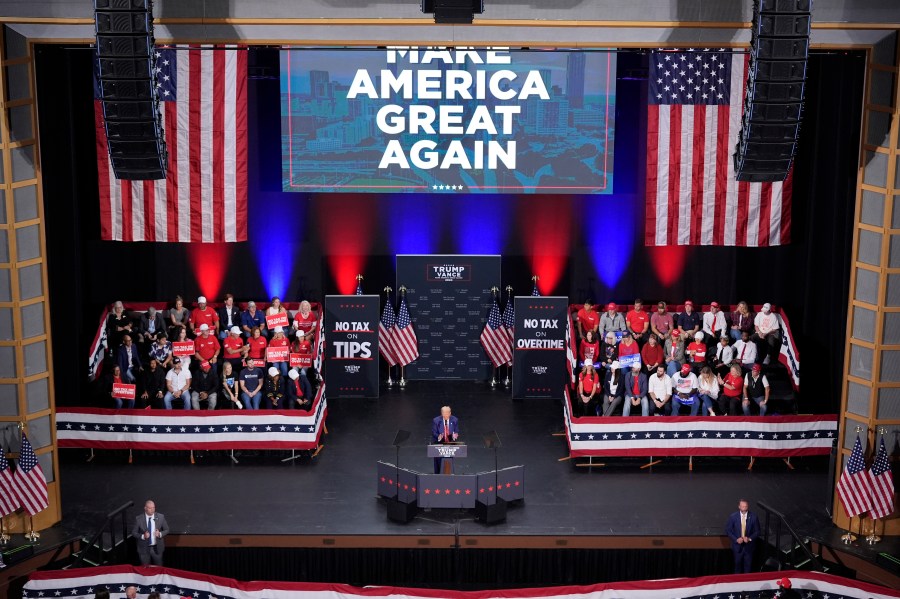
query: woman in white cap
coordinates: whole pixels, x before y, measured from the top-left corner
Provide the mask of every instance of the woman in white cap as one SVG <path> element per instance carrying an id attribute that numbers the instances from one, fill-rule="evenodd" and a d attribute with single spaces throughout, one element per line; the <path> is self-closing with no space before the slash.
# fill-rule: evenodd
<path id="1" fill-rule="evenodd" d="M 244 360 L 247 356 L 249 348 L 241 336 L 241 329 L 235 325 L 230 328 L 228 335 L 223 341 L 223 359 L 227 362 L 231 363 L 233 371 L 239 371 Z"/>
<path id="2" fill-rule="evenodd" d="M 701 368 L 706 365 L 706 356 L 708 348 L 704 340 L 704 334 L 701 330 L 694 334 L 694 341 L 687 346 L 685 353 L 695 374 L 699 374 Z"/>
<path id="3" fill-rule="evenodd" d="M 300 374 L 297 369 L 293 368 L 288 373 L 289 380 L 286 383 L 286 390 L 285 409 L 291 409 L 296 408 L 308 411 L 312 405 L 312 391 L 307 377 Z"/>
<path id="4" fill-rule="evenodd" d="M 624 377 L 621 373 L 620 369 L 620 365 L 618 361 L 614 361 L 609 368 L 609 372 L 606 374 L 603 387 L 603 398 L 601 406 L 602 416 L 611 416 L 619 407 L 623 401 L 625 393 Z"/>
<path id="5" fill-rule="evenodd" d="M 290 343 L 284 333 L 284 329 L 279 326 L 274 328 L 274 333 L 272 338 L 268 345 L 269 348 L 287 348 L 289 353 Z M 289 365 L 288 361 L 283 361 L 279 362 L 270 362 L 271 366 L 276 368 L 282 377 L 287 376 Z"/>
<path id="6" fill-rule="evenodd" d="M 264 409 L 284 409 L 284 404 L 285 388 L 282 375 L 276 367 L 270 367 L 267 372 L 267 376 L 264 391 Z"/>

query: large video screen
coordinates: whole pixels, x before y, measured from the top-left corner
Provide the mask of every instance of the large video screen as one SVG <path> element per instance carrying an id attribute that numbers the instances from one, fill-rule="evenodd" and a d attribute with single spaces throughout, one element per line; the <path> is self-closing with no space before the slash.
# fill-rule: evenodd
<path id="1" fill-rule="evenodd" d="M 488 49 L 391 48 L 381 49 L 286 49 L 281 52 L 281 94 L 283 190 L 303 192 L 568 193 L 612 193 L 615 101 L 615 54 L 604 51 L 513 51 L 498 48 Z"/>

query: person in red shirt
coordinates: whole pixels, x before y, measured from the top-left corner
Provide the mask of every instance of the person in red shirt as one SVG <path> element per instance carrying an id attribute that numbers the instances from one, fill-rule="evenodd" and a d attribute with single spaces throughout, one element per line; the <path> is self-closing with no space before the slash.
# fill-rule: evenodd
<path id="1" fill-rule="evenodd" d="M 248 348 L 248 352 L 247 357 L 251 358 L 259 362 L 265 361 L 265 351 L 268 344 L 266 338 L 261 335 L 261 330 L 258 326 L 251 329 L 251 335 L 247 342 Z"/>
<path id="2" fill-rule="evenodd" d="M 602 385 L 599 374 L 594 368 L 592 363 L 586 363 L 583 371 L 579 374 L 578 395 L 578 400 L 573 408 L 579 416 L 597 416 L 598 403 L 595 398 L 598 393 L 602 392 Z"/>
<path id="3" fill-rule="evenodd" d="M 249 347 L 243 340 L 241 336 L 241 329 L 237 326 L 232 326 L 229 332 L 229 336 L 224 339 L 222 343 L 223 347 L 223 359 L 231 364 L 233 372 L 239 372 L 245 358 L 246 358 Z"/>
<path id="4" fill-rule="evenodd" d="M 316 377 L 316 372 L 312 362 L 312 343 L 304 336 L 302 331 L 296 331 L 296 339 L 292 342 L 291 351 L 309 359 L 310 366 L 291 369 L 298 372 L 300 379 L 300 383 L 305 390 L 307 399 L 313 399 L 314 395 L 310 381 Z M 311 404 L 306 404 L 308 409 Z"/>
<path id="5" fill-rule="evenodd" d="M 707 347 L 704 341 L 704 337 L 703 333 L 698 331 L 694 336 L 695 340 L 688 345 L 685 352 L 695 374 L 699 375 L 700 369 L 706 365 L 706 361 Z"/>
<path id="6" fill-rule="evenodd" d="M 316 314 L 311 311 L 311 306 L 309 302 L 304 300 L 300 302 L 299 309 L 294 316 L 294 329 L 299 333 L 301 332 L 306 340 L 312 342 L 316 332 L 317 320 Z"/>
<path id="7" fill-rule="evenodd" d="M 195 336 L 199 334 L 200 327 L 205 324 L 211 329 L 215 329 L 218 319 L 218 315 L 215 310 L 207 305 L 206 297 L 201 296 L 197 298 L 198 307 L 192 311 L 189 325 Z"/>
<path id="8" fill-rule="evenodd" d="M 600 316 L 593 308 L 593 304 L 591 300 L 586 300 L 582 308 L 577 313 L 577 323 L 579 338 L 583 339 L 585 335 L 588 331 L 593 331 L 596 336 L 599 324 Z"/>
<path id="9" fill-rule="evenodd" d="M 626 331 L 623 335 L 622 339 L 618 347 L 618 356 L 620 360 L 622 357 L 641 353 L 637 343 L 633 339 L 630 332 Z"/>
<path id="10" fill-rule="evenodd" d="M 641 357 L 645 372 L 650 376 L 656 372 L 657 365 L 664 364 L 664 355 L 663 346 L 658 343 L 656 335 L 652 334 L 647 337 L 647 342 L 641 350 Z"/>
<path id="11" fill-rule="evenodd" d="M 206 323 L 199 325 L 198 330 L 201 335 L 194 340 L 195 352 L 194 356 L 198 365 L 204 361 L 209 361 L 211 368 L 211 372 L 214 378 L 218 379 L 218 358 L 221 350 L 221 346 L 216 336 L 210 334 L 211 327 Z"/>
<path id="12" fill-rule="evenodd" d="M 723 391 L 718 398 L 719 409 L 724 414 L 735 416 L 742 414 L 742 401 L 744 381 L 742 373 L 741 366 L 737 364 L 733 364 L 729 372 L 725 377 L 719 376 L 719 382 L 722 387 Z"/>
<path id="13" fill-rule="evenodd" d="M 285 337 L 284 332 L 282 327 L 279 326 L 274 328 L 273 338 L 269 341 L 268 348 L 275 348 L 284 347 L 289 348 L 290 344 L 289 340 Z M 289 369 L 289 364 L 288 360 L 283 362 L 276 362 L 270 363 L 270 367 L 276 368 L 279 372 L 282 378 L 286 377 Z"/>
<path id="14" fill-rule="evenodd" d="M 650 321 L 650 315 L 642 309 L 642 300 L 638 298 L 634 302 L 634 308 L 626 313 L 626 323 L 628 328 L 639 347 L 643 347 L 649 331 Z"/>
<path id="15" fill-rule="evenodd" d="M 586 362 L 590 362 L 596 367 L 598 363 L 600 352 L 599 343 L 593 331 L 588 331 L 584 339 L 580 341 L 579 349 L 580 363 L 582 367 Z"/>

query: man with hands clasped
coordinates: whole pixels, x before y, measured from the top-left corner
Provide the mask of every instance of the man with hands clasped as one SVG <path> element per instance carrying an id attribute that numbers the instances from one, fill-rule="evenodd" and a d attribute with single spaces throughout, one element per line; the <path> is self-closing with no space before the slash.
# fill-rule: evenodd
<path id="1" fill-rule="evenodd" d="M 165 547 L 165 537 L 168 533 L 169 529 L 164 515 L 156 512 L 155 503 L 151 500 L 146 500 L 143 513 L 136 517 L 132 533 L 135 540 L 141 565 L 150 565 L 163 566 L 163 554 Z"/>

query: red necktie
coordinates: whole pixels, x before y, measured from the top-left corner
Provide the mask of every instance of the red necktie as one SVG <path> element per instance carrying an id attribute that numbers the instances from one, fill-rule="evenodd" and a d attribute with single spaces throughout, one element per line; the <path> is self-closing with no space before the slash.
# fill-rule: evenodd
<path id="1" fill-rule="evenodd" d="M 449 421 L 445 419 L 444 441 L 446 442 L 450 442 L 450 440 Z"/>
<path id="2" fill-rule="evenodd" d="M 305 398 L 305 396 L 299 383 L 299 380 L 295 380 L 294 382 L 297 395 L 298 398 Z"/>
<path id="3" fill-rule="evenodd" d="M 633 383 L 633 395 L 637 396 L 640 394 L 639 391 L 640 388 L 639 383 L 639 378 L 638 376 L 634 376 Z"/>
<path id="4" fill-rule="evenodd" d="M 747 343 L 743 344 L 740 357 L 741 362 L 743 362 L 744 353 L 746 349 L 746 344 Z"/>

